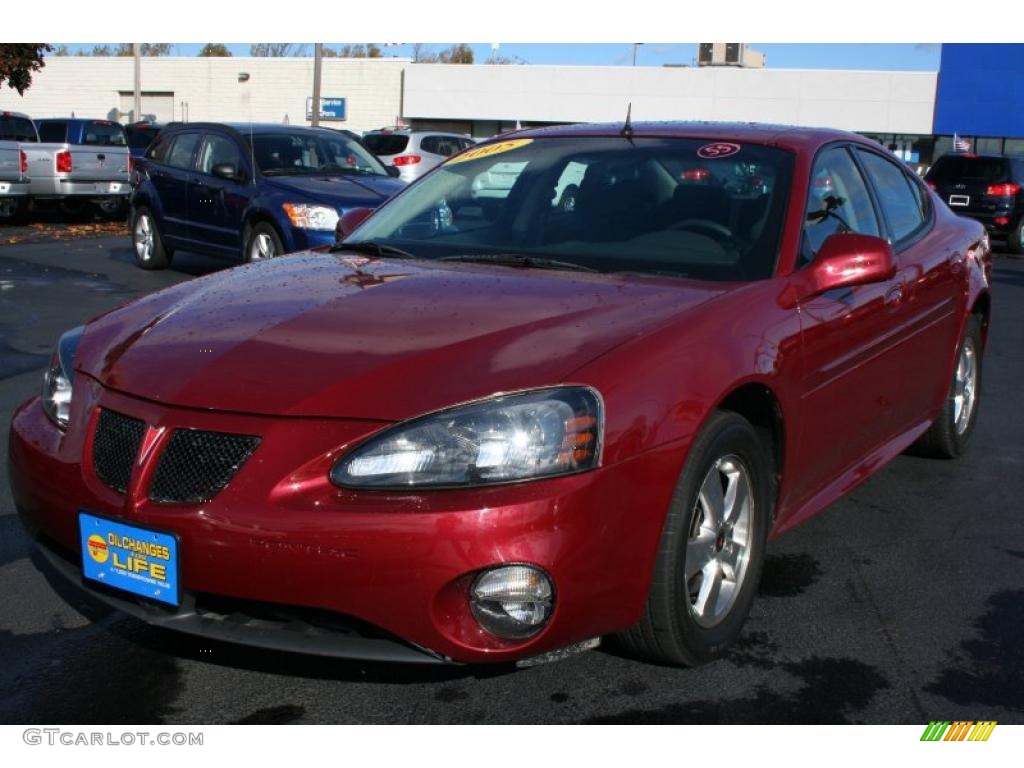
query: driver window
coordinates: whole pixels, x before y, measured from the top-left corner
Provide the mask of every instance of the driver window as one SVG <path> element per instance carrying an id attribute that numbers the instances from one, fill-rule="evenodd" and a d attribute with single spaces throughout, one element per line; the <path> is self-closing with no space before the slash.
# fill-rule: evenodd
<path id="1" fill-rule="evenodd" d="M 865 182 L 846 148 L 836 147 L 819 154 L 811 174 L 807 212 L 801 244 L 800 266 L 811 262 L 826 239 L 835 232 L 849 232 L 877 236 L 881 235 L 877 218 Z"/>
<path id="2" fill-rule="evenodd" d="M 221 164 L 231 164 L 239 171 L 242 167 L 242 157 L 234 141 L 218 135 L 207 134 L 200 157 L 199 172 L 210 175 L 214 166 Z"/>

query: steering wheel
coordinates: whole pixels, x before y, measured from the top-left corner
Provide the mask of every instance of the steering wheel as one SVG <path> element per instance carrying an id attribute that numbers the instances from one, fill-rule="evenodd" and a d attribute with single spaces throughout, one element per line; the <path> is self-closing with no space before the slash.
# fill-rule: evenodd
<path id="1" fill-rule="evenodd" d="M 673 230 L 688 230 L 701 231 L 711 233 L 715 240 L 724 239 L 733 242 L 737 239 L 732 231 L 727 227 L 715 221 L 704 219 L 685 219 L 675 224 L 670 228 Z"/>

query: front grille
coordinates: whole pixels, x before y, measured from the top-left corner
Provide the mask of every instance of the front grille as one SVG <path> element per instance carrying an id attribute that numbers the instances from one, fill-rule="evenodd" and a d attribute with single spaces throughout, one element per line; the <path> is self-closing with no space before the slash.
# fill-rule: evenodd
<path id="1" fill-rule="evenodd" d="M 104 484 L 122 493 L 126 492 L 133 464 L 146 429 L 144 422 L 107 409 L 101 409 L 93 441 L 93 464 L 96 474 Z"/>
<path id="2" fill-rule="evenodd" d="M 162 452 L 151 486 L 149 496 L 153 501 L 165 503 L 197 503 L 209 500 L 227 485 L 241 466 L 252 454 L 260 442 L 259 437 L 186 429 L 176 429 Z"/>

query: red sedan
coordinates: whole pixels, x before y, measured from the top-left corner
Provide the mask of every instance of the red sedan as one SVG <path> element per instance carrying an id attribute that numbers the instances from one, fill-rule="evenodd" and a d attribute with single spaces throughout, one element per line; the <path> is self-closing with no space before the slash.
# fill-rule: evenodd
<path id="1" fill-rule="evenodd" d="M 844 132 L 770 126 L 698 124 L 629 124 L 531 129 L 481 145 L 454 157 L 372 214 L 349 210 L 340 224 L 347 239 L 330 253 L 300 253 L 211 275 L 146 296 L 63 335 L 46 373 L 42 394 L 16 411 L 10 433 L 10 473 L 17 507 L 52 571 L 144 621 L 208 637 L 342 657 L 464 662 L 535 661 L 587 648 L 612 634 L 631 652 L 658 663 L 697 664 L 719 656 L 736 639 L 754 598 L 767 541 L 823 510 L 907 449 L 952 458 L 964 451 L 975 424 L 990 311 L 988 242 L 979 223 L 955 216 L 913 173 L 874 143 Z"/>

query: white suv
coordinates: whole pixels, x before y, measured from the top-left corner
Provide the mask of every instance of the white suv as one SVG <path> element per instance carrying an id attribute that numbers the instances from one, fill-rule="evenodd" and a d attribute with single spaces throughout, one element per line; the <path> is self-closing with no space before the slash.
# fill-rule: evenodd
<path id="1" fill-rule="evenodd" d="M 386 128 L 366 133 L 362 138 L 364 145 L 387 165 L 393 165 L 399 169 L 401 179 L 410 182 L 415 180 L 451 156 L 475 144 L 475 140 L 465 135 L 435 131 L 421 131 L 398 128 Z"/>

